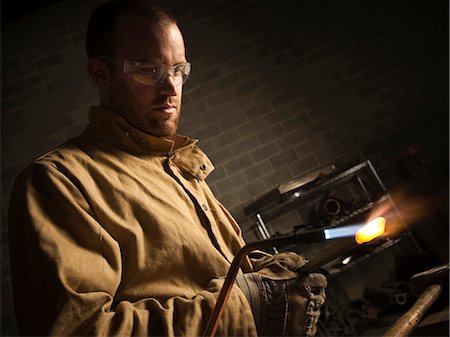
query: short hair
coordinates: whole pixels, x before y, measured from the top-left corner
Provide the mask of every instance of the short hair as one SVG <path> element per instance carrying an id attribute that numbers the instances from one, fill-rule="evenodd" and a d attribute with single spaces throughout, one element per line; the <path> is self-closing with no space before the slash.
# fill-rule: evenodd
<path id="1" fill-rule="evenodd" d="M 154 3 L 147 0 L 111 0 L 95 8 L 90 17 L 88 24 L 86 38 L 86 53 L 89 58 L 93 56 L 111 55 L 115 52 L 117 38 L 115 38 L 116 30 L 116 21 L 120 14 L 124 12 L 138 13 L 152 23 L 164 22 L 177 24 L 175 18 L 167 11 Z"/>

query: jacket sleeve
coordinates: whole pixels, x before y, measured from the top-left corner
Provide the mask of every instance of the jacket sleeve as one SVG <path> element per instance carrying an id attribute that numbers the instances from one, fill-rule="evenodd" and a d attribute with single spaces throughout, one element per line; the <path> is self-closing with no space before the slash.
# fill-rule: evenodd
<path id="1" fill-rule="evenodd" d="M 179 296 L 162 299 L 150 298 L 134 299 L 118 298 L 117 293 L 121 286 L 122 264 L 119 244 L 99 224 L 76 179 L 65 175 L 52 165 L 39 163 L 34 164 L 22 173 L 16 181 L 10 201 L 9 218 L 9 240 L 12 277 L 17 323 L 21 335 L 154 336 L 198 336 L 202 334 L 218 296 L 218 288 L 204 289 L 191 298 Z M 256 336 L 256 331 L 250 307 L 244 295 L 238 288 L 234 287 L 224 312 L 217 336 Z M 170 275 L 166 275 L 169 283 Z"/>

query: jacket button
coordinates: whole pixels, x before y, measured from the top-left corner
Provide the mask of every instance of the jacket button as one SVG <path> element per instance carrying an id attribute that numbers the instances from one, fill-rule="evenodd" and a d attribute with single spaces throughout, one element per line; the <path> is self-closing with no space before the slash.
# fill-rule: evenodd
<path id="1" fill-rule="evenodd" d="M 202 204 L 201 207 L 202 207 L 204 211 L 208 211 L 208 207 L 204 204 Z"/>
<path id="2" fill-rule="evenodd" d="M 207 166 L 205 164 L 201 164 L 200 167 L 201 170 L 206 170 Z"/>

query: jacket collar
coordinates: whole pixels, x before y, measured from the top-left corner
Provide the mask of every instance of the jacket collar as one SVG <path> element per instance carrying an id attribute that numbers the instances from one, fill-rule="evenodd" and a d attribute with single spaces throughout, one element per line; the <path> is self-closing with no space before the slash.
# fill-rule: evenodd
<path id="1" fill-rule="evenodd" d="M 89 124 L 86 131 L 89 134 L 121 149 L 133 153 L 143 153 L 154 152 L 152 153 L 170 154 L 181 148 L 188 146 L 192 146 L 199 141 L 185 136 L 177 135 L 172 136 L 171 139 L 158 137 L 148 134 L 137 129 L 130 124 L 121 116 L 117 113 L 102 107 L 91 106 L 89 113 Z"/>
<path id="2" fill-rule="evenodd" d="M 175 135 L 169 139 L 152 136 L 135 128 L 130 124 L 120 115 L 110 110 L 100 107 L 91 106 L 89 113 L 89 124 L 85 132 L 90 136 L 109 144 L 116 148 L 129 153 L 137 155 L 154 154 L 166 156 L 169 163 L 173 163 L 182 171 L 190 174 L 200 180 L 204 180 L 214 169 L 214 166 L 207 156 L 195 145 L 199 140 L 179 135 Z"/>

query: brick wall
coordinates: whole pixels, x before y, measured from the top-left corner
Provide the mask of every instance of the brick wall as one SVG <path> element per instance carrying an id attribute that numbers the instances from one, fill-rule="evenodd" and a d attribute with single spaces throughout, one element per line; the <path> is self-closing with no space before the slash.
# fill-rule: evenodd
<path id="1" fill-rule="evenodd" d="M 242 207 L 273 187 L 325 164 L 354 162 L 370 159 L 389 188 L 400 182 L 393 160 L 406 144 L 421 143 L 427 159 L 437 175 L 446 176 L 448 168 L 448 3 L 444 0 L 335 0 L 309 0 L 175 1 L 163 1 L 178 19 L 186 39 L 188 59 L 193 63 L 193 73 L 185 88 L 181 132 L 201 139 L 200 145 L 211 157 L 217 168 L 208 179 L 215 193 L 242 223 L 248 241 L 255 237 L 249 222 L 243 218 Z M 81 131 L 85 127 L 87 107 L 98 102 L 95 86 L 86 75 L 83 47 L 85 28 L 89 13 L 101 1 L 65 0 L 9 24 L 3 31 L 2 82 L 2 261 L 2 336 L 15 333 L 9 278 L 6 213 L 10 191 L 15 176 L 34 157 Z"/>

